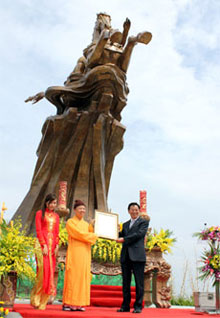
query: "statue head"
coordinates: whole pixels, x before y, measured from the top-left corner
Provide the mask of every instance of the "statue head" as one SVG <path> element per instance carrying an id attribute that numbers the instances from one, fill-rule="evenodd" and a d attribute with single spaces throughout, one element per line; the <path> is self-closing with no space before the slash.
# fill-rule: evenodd
<path id="1" fill-rule="evenodd" d="M 111 28 L 111 16 L 105 13 L 98 13 L 97 16 L 96 24 L 97 26 L 102 28 L 102 30 L 105 28 L 110 30 Z"/>
<path id="2" fill-rule="evenodd" d="M 111 30 L 111 16 L 105 13 L 99 13 L 98 12 L 97 17 L 95 24 L 92 40 L 93 43 L 96 43 L 98 40 L 101 33 L 103 29 Z"/>

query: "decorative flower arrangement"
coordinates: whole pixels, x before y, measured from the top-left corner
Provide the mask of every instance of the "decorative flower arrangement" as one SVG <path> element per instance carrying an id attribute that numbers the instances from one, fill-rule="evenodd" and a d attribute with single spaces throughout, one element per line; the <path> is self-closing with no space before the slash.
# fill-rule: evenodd
<path id="1" fill-rule="evenodd" d="M 195 233 L 193 236 L 195 236 L 202 240 L 206 240 L 209 241 L 209 249 L 205 249 L 202 255 L 201 259 L 202 265 L 199 269 L 201 273 L 202 274 L 198 277 L 202 280 L 210 278 L 213 279 L 213 286 L 219 284 L 220 280 L 220 227 L 218 226 L 211 226 L 213 227 L 206 228 L 200 232 Z"/>
<path id="2" fill-rule="evenodd" d="M 122 246 L 122 244 L 114 241 L 106 239 L 99 238 L 96 242 L 92 247 L 92 259 L 99 262 L 116 264 L 119 263 Z M 161 249 L 162 252 L 171 252 L 170 248 L 177 239 L 170 237 L 174 234 L 169 230 L 165 230 L 161 229 L 159 234 L 155 229 L 153 233 L 148 233 L 146 243 L 146 247 L 151 251 L 153 247 L 157 247 Z M 64 245 L 64 246 L 68 244 L 68 234 L 65 226 L 65 222 L 63 219 L 60 221 L 59 234 L 59 246 Z M 122 231 L 122 223 L 120 223 L 120 231 Z"/>
<path id="3" fill-rule="evenodd" d="M 211 277 L 214 279 L 214 286 L 216 283 L 216 281 L 220 281 L 220 252 L 219 250 L 217 251 L 211 248 L 211 251 L 206 251 L 203 253 L 202 258 L 203 266 L 199 268 L 202 273 L 200 277 L 202 280 Z"/>
<path id="4" fill-rule="evenodd" d="M 7 316 L 9 312 L 9 309 L 4 309 L 4 307 L 2 306 L 0 308 L 0 318 L 3 318 Z M 3 305 L 5 303 L 2 301 L 0 301 L 0 304 Z"/>
<path id="5" fill-rule="evenodd" d="M 21 230 L 22 225 L 20 220 L 12 221 L 8 224 L 1 216 L 0 223 L 0 277 L 6 275 L 12 271 L 16 272 L 18 277 L 21 277 L 22 275 L 26 276 L 31 279 L 35 279 L 35 273 L 29 262 L 30 258 L 34 256 L 34 246 L 35 240 L 32 236 L 27 236 L 25 230 Z"/>
<path id="6" fill-rule="evenodd" d="M 97 261 L 100 262 L 106 262 L 114 264 L 119 262 L 121 252 L 122 244 L 115 241 L 99 238 L 98 239 L 94 245 L 92 247 L 92 258 Z"/>
<path id="7" fill-rule="evenodd" d="M 213 227 L 206 228 L 200 232 L 195 233 L 194 236 L 195 236 L 202 240 L 208 240 L 212 242 L 216 242 L 214 241 L 220 242 L 220 227 L 218 226 L 211 226 Z"/>
<path id="8" fill-rule="evenodd" d="M 176 241 L 176 238 L 171 238 L 173 234 L 173 232 L 167 229 L 168 230 L 161 229 L 159 233 L 154 229 L 153 233 L 149 232 L 148 233 L 146 239 L 146 248 L 148 248 L 150 252 L 154 247 L 156 247 L 160 248 L 161 251 L 165 253 L 168 252 L 170 253 L 171 252 L 171 248 Z"/>
<path id="9" fill-rule="evenodd" d="M 65 247 L 68 243 L 68 234 L 66 228 L 66 223 L 63 218 L 60 220 L 59 229 L 59 246 L 64 245 Z"/>

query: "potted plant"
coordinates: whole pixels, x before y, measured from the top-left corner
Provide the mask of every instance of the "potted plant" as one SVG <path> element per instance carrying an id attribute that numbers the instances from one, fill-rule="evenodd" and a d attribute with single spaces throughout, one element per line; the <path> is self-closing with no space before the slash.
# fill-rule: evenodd
<path id="1" fill-rule="evenodd" d="M 172 238 L 173 232 L 168 229 L 167 230 L 161 229 L 159 233 L 155 228 L 152 233 L 150 229 L 150 231 L 148 231 L 146 238 L 146 248 L 149 252 L 153 252 L 153 251 L 161 253 L 169 253 L 171 252 L 171 248 L 174 244 L 176 242 L 176 238 Z"/>
<path id="2" fill-rule="evenodd" d="M 23 277 L 25 276 L 32 280 L 35 278 L 35 273 L 33 269 L 30 264 L 30 258 L 34 256 L 34 246 L 35 240 L 32 236 L 27 236 L 24 228 L 22 231 L 22 225 L 20 220 L 12 221 L 8 224 L 1 216 L 0 223 L 0 280 L 1 288 L 0 301 L 4 301 L 5 306 L 13 306 L 14 301 L 16 294 L 16 289 L 17 277 Z"/>
<path id="3" fill-rule="evenodd" d="M 151 272 L 145 276 L 145 304 L 149 306 L 153 302 L 157 307 L 162 308 L 169 308 L 171 305 L 170 301 L 171 299 L 171 287 L 167 285 L 171 274 L 171 266 L 167 263 L 163 257 L 163 253 L 170 253 L 172 247 L 176 241 L 176 238 L 172 237 L 173 236 L 173 232 L 167 229 L 167 230 L 162 229 L 158 231 L 154 229 L 152 233 L 150 228 L 145 239 L 145 247 L 147 254 L 147 268 L 151 268 L 153 273 L 153 277 Z M 153 288 L 150 287 L 153 286 Z"/>

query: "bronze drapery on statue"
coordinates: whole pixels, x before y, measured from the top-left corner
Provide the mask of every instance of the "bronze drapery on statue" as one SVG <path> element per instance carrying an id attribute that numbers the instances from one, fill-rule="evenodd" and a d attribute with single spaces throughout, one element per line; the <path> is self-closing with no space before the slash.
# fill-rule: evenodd
<path id="1" fill-rule="evenodd" d="M 73 200 L 80 198 L 88 207 L 88 217 L 93 217 L 95 209 L 108 211 L 107 198 L 112 170 L 115 157 L 123 147 L 123 135 L 126 128 L 120 123 L 122 110 L 126 105 L 128 90 L 126 79 L 126 73 L 134 46 L 138 43 L 148 44 L 153 36 L 148 32 L 143 32 L 127 39 L 130 23 L 128 19 L 123 23 L 123 33 L 111 27 L 111 16 L 100 12 L 97 17 L 93 34 L 92 42 L 83 52 L 83 56 L 79 58 L 76 66 L 65 82 L 63 86 L 51 86 L 45 91 L 30 97 L 26 100 L 35 103 L 45 97 L 57 108 L 57 115 L 47 118 L 42 129 L 42 138 L 37 151 L 38 157 L 30 189 L 13 218 L 22 216 L 22 223 L 28 226 L 29 231 L 34 231 L 34 213 L 41 208 L 41 203 L 48 192 L 58 192 L 59 181 L 68 181 L 67 200 L 67 206 L 71 209 Z"/>

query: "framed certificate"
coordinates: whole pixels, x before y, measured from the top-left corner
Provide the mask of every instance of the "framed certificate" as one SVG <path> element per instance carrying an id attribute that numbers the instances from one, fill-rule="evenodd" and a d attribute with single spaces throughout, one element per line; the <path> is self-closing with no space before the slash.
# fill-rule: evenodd
<path id="1" fill-rule="evenodd" d="M 111 239 L 116 240 L 118 237 L 118 214 L 109 212 L 104 212 L 96 210 L 95 211 L 95 234 L 102 238 Z"/>

